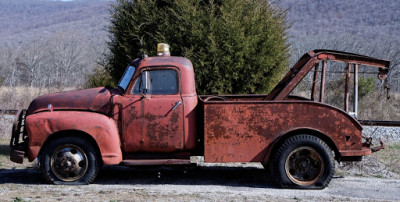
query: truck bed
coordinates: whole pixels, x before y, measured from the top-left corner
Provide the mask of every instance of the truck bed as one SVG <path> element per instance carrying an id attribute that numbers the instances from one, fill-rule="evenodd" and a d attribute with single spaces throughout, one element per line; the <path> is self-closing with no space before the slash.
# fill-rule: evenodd
<path id="1" fill-rule="evenodd" d="M 361 138 L 361 133 L 362 127 L 356 120 L 343 111 L 329 105 L 298 98 L 293 98 L 281 101 L 276 101 L 266 100 L 266 95 L 230 95 L 226 96 L 199 96 L 204 130 L 204 154 L 205 162 L 264 162 L 269 150 L 279 138 L 291 132 L 304 130 L 313 131 L 318 131 L 324 139 L 326 136 L 338 146 L 338 150 L 344 155 L 360 155 L 355 153 L 345 153 L 348 151 L 362 151 Z M 350 136 L 346 138 L 343 134 L 344 130 Z"/>

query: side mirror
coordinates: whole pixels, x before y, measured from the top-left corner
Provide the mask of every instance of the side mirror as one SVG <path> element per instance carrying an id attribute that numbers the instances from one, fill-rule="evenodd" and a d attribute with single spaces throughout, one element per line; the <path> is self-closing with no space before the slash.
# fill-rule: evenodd
<path id="1" fill-rule="evenodd" d="M 140 76 L 139 91 L 139 93 L 143 96 L 148 93 L 149 88 L 148 75 L 149 74 L 148 71 L 144 71 Z"/>

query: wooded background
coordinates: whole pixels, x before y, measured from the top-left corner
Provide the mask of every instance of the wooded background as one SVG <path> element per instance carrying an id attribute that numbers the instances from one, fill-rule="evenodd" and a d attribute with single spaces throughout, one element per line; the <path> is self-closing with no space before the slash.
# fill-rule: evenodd
<path id="1" fill-rule="evenodd" d="M 0 94 L 1 108 L 16 108 L 27 107 L 31 99 L 41 94 L 68 89 L 84 88 L 90 75 L 95 71 L 102 71 L 107 60 L 109 36 L 108 29 L 110 21 L 109 13 L 110 5 L 113 1 L 85 0 L 68 2 L 56 1 L 26 0 L 1 0 L 0 5 Z M 400 92 L 400 34 L 400 5 L 397 0 L 384 0 L 380 1 L 368 0 L 332 0 L 283 0 L 272 2 L 271 6 L 278 6 L 287 11 L 287 17 L 290 27 L 287 34 L 290 45 L 290 64 L 288 68 L 303 54 L 313 49 L 331 49 L 358 53 L 392 60 L 389 82 L 392 92 Z M 374 91 L 380 91 L 379 82 L 374 87 Z M 363 74 L 365 78 L 376 77 L 376 75 Z M 373 100 L 382 95 L 371 95 Z M 16 91 L 23 91 L 19 97 Z M 393 107 L 400 105 L 394 101 Z"/>

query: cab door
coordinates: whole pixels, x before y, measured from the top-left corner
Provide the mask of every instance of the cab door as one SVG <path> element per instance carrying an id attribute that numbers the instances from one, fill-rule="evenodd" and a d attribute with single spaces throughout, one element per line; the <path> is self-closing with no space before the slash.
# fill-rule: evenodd
<path id="1" fill-rule="evenodd" d="M 132 91 L 133 96 L 141 96 L 141 109 L 140 116 L 135 118 L 137 119 L 131 122 L 138 128 L 137 122 L 140 121 L 140 129 L 136 128 L 135 131 L 140 131 L 140 138 L 128 138 L 132 141 L 139 141 L 129 143 L 127 144 L 140 147 L 132 150 L 144 152 L 173 152 L 181 150 L 184 148 L 184 134 L 183 119 L 184 115 L 183 110 L 183 103 L 179 82 L 180 75 L 178 69 L 170 67 L 172 68 L 146 69 L 141 72 Z"/>

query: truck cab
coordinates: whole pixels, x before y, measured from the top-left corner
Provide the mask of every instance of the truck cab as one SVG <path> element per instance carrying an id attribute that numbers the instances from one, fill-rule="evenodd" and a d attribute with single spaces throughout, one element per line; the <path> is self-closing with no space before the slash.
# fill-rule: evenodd
<path id="1" fill-rule="evenodd" d="M 112 97 L 113 112 L 114 120 L 119 120 L 118 124 L 118 128 L 121 134 L 122 150 L 127 153 L 137 152 L 141 153 L 152 152 L 161 152 L 168 153 L 175 152 L 190 151 L 195 149 L 197 140 L 196 127 L 196 108 L 198 100 L 195 88 L 193 68 L 191 63 L 188 59 L 180 57 L 164 56 L 148 57 L 133 61 L 126 71 L 118 86 L 121 91 L 121 93 Z"/>

